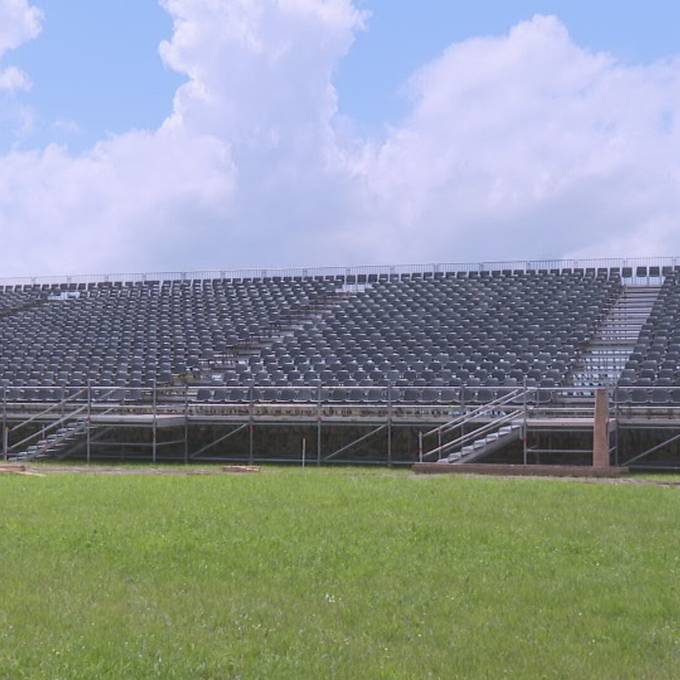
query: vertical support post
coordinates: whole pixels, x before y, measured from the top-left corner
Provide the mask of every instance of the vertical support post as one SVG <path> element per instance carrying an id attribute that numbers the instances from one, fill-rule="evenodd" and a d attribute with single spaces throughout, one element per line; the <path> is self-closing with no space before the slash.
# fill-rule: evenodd
<path id="1" fill-rule="evenodd" d="M 188 448 L 188 384 L 185 384 L 184 389 L 184 463 L 188 464 L 189 459 Z"/>
<path id="2" fill-rule="evenodd" d="M 155 465 L 157 461 L 157 385 L 156 380 L 154 377 L 152 399 L 153 408 L 152 431 L 152 461 Z"/>
<path id="3" fill-rule="evenodd" d="M 88 379 L 87 390 L 87 408 L 86 431 L 86 460 L 88 466 L 91 462 L 91 422 L 92 400 L 91 380 Z"/>
<path id="4" fill-rule="evenodd" d="M 422 463 L 423 461 L 423 435 L 422 431 L 418 431 L 419 451 L 419 462 Z"/>
<path id="5" fill-rule="evenodd" d="M 388 466 L 392 466 L 392 416 L 393 418 L 392 409 L 392 388 L 391 383 L 388 387 L 388 409 L 387 432 L 387 458 Z"/>
<path id="6" fill-rule="evenodd" d="M 2 389 L 3 411 L 2 421 L 3 443 L 3 456 L 5 461 L 9 460 L 8 459 L 8 439 L 7 416 L 6 389 L 4 384 Z"/>
<path id="7" fill-rule="evenodd" d="M 528 460 L 528 405 L 527 384 L 526 375 L 523 382 L 523 464 L 527 466 Z"/>
<path id="8" fill-rule="evenodd" d="M 250 385 L 249 390 L 249 452 L 248 456 L 249 464 L 253 465 L 254 459 L 254 390 L 252 385 Z"/>
<path id="9" fill-rule="evenodd" d="M 593 429 L 593 456 L 592 463 L 594 468 L 603 469 L 608 469 L 610 465 L 609 440 L 609 415 L 608 392 L 607 388 L 597 388 L 595 391 L 595 407 Z"/>
<path id="10" fill-rule="evenodd" d="M 302 450 L 301 448 L 302 455 L 302 466 L 303 470 L 305 468 L 306 456 L 306 438 L 302 437 Z"/>
<path id="11" fill-rule="evenodd" d="M 614 443 L 614 463 L 617 468 L 619 465 L 619 395 L 618 384 L 614 388 L 614 400 L 615 420 Z"/>
<path id="12" fill-rule="evenodd" d="M 320 466 L 322 453 L 321 451 L 322 437 L 322 414 L 321 399 L 322 389 L 320 385 L 317 388 L 317 465 Z"/>

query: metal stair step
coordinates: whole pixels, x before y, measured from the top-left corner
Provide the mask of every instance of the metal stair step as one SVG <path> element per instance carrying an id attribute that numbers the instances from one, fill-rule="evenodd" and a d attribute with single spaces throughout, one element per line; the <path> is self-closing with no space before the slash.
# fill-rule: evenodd
<path id="1" fill-rule="evenodd" d="M 661 285 L 653 286 L 624 286 L 606 316 L 600 323 L 594 336 L 583 353 L 579 362 L 571 372 L 570 383 L 575 386 L 589 386 L 603 384 L 616 384 L 628 361 L 661 290 Z"/>

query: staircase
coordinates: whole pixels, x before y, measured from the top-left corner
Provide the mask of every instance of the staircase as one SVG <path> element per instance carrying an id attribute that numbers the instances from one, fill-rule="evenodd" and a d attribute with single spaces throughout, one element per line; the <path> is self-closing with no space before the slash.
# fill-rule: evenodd
<path id="1" fill-rule="evenodd" d="M 470 463 L 476 460 L 487 456 L 505 447 L 509 444 L 520 439 L 522 434 L 523 426 L 523 422 L 518 420 L 501 427 L 497 432 L 493 432 L 475 439 L 469 444 L 443 458 L 439 459 L 437 463 L 452 463 L 457 464 Z"/>
<path id="2" fill-rule="evenodd" d="M 484 404 L 474 407 L 469 407 L 461 414 L 444 424 L 432 429 L 421 435 L 418 455 L 420 462 L 436 459 L 437 463 L 452 464 L 469 463 L 484 457 L 520 439 L 523 434 L 526 415 L 525 403 L 528 393 L 522 388 L 517 388 Z M 424 451 L 424 441 L 435 436 L 438 444 L 428 451 Z M 446 441 L 446 435 L 454 434 L 454 439 Z M 473 427 L 472 431 L 464 432 L 467 426 Z"/>
<path id="3" fill-rule="evenodd" d="M 647 320 L 661 289 L 661 286 L 625 286 L 606 318 L 602 322 L 596 333 L 582 357 L 581 361 L 572 373 L 571 385 L 578 387 L 607 386 L 616 384 L 636 344 L 642 328 Z"/>
<path id="4" fill-rule="evenodd" d="M 36 442 L 27 447 L 24 451 L 12 453 L 11 458 L 15 461 L 30 461 L 54 457 L 68 449 L 78 440 L 83 438 L 87 432 L 87 423 L 83 420 L 77 420 L 68 423 Z"/>
<path id="5" fill-rule="evenodd" d="M 0 318 L 9 317 L 22 312 L 31 310 L 46 303 L 46 299 L 42 297 L 38 297 L 17 305 L 0 308 Z"/>

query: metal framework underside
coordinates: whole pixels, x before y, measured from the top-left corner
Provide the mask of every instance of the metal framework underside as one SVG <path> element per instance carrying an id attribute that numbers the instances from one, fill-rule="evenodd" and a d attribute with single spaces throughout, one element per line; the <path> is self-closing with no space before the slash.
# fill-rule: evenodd
<path id="1" fill-rule="evenodd" d="M 5 389 L 2 394 L 2 454 L 5 459 L 20 459 L 28 449 L 33 457 L 98 459 L 116 457 L 132 460 L 275 462 L 303 464 L 367 464 L 408 465 L 420 461 L 435 461 L 451 451 L 513 422 L 518 427 L 517 462 L 526 464 L 586 458 L 591 451 L 595 388 L 579 387 L 543 388 L 494 388 L 493 399 L 470 401 L 467 387 L 458 388 L 457 397 L 446 402 L 415 403 L 391 400 L 389 388 L 361 388 L 366 400 L 333 401 L 330 397 L 337 389 L 311 388 L 297 401 L 277 402 L 261 399 L 267 388 L 243 388 L 247 398 L 235 403 L 201 403 L 195 398 L 200 387 L 153 387 L 135 391 L 135 399 L 127 399 L 125 388 L 87 386 L 62 389 L 60 401 L 40 400 L 40 390 L 53 393 L 56 387 L 30 388 L 37 397 L 30 401 L 10 399 Z M 618 388 L 610 388 L 610 430 L 612 463 L 619 465 L 646 466 L 656 456 L 654 467 L 680 469 L 680 459 L 659 462 L 659 455 L 680 441 L 680 404 L 635 403 L 635 388 L 626 388 L 626 401 L 617 400 Z M 642 440 L 638 444 L 622 446 L 621 441 L 630 435 Z M 569 439 L 578 441 L 578 445 L 563 443 Z M 477 396 L 485 388 L 475 387 Z"/>

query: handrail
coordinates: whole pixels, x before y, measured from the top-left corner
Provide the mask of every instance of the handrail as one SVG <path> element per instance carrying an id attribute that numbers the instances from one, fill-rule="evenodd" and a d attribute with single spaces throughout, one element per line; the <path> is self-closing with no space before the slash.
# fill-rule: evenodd
<path id="1" fill-rule="evenodd" d="M 9 430 L 10 433 L 15 431 L 41 417 L 55 409 L 59 407 L 76 398 L 88 388 L 83 388 L 76 393 L 54 404 L 45 410 L 31 417 L 27 420 L 20 423 Z"/>
<path id="2" fill-rule="evenodd" d="M 41 444 L 39 443 L 42 442 L 42 444 L 39 449 L 39 451 L 43 451 L 49 447 L 53 442 L 49 442 L 45 440 L 40 439 L 37 444 Z M 79 426 L 77 431 L 87 430 L 87 426 L 86 421 L 80 421 Z M 22 455 L 20 452 L 14 455 Z"/>
<path id="3" fill-rule="evenodd" d="M 92 413 L 112 412 L 119 408 L 126 412 L 147 413 L 153 409 L 151 398 L 154 388 L 146 387 L 134 388 L 125 385 L 113 386 L 68 386 L 75 391 L 64 400 L 51 402 L 49 397 L 59 385 L 48 386 L 11 386 L 11 390 L 31 389 L 45 392 L 45 399 L 17 400 L 12 393 L 2 392 L 0 398 L 9 415 L 15 414 L 26 419 L 7 432 L 15 431 L 25 424 L 43 420 L 63 403 L 85 404 L 84 396 L 88 389 L 104 393 L 107 398 L 113 393 L 115 400 L 91 402 Z M 321 393 L 321 403 L 324 408 L 351 408 L 375 411 L 387 409 L 387 404 L 358 398 L 339 403 L 329 397 L 329 391 L 341 389 L 350 393 L 358 391 L 385 391 L 389 385 L 363 386 L 318 386 L 286 387 L 268 385 L 248 387 L 206 384 L 191 386 L 191 393 L 201 389 L 246 390 L 256 393 L 254 403 L 261 403 L 263 407 L 290 405 L 300 408 L 318 404 L 317 394 Z M 481 414 L 497 408 L 502 408 L 522 395 L 523 387 L 481 385 L 470 387 L 475 390 L 489 390 L 501 395 L 491 401 L 467 404 L 451 401 L 422 401 L 392 397 L 392 408 L 399 413 L 429 411 L 438 417 L 450 417 L 451 404 L 464 407 L 465 411 L 424 433 L 425 437 L 444 432 L 473 420 Z M 547 413 L 558 414 L 580 413 L 585 415 L 592 412 L 592 401 L 597 385 L 561 385 L 553 387 L 527 386 L 526 393 L 530 396 L 528 407 L 533 414 Z M 618 394 L 626 397 L 618 398 L 613 386 L 609 386 L 612 403 L 620 403 L 627 413 L 648 412 L 661 409 L 677 412 L 680 407 L 677 394 L 680 390 L 680 384 L 668 386 L 652 385 L 648 386 L 630 385 L 617 386 Z M 185 385 L 156 387 L 158 412 L 175 413 L 180 397 L 183 410 Z M 282 389 L 295 389 L 305 395 L 314 394 L 315 399 L 281 401 L 275 394 Z M 250 399 L 233 401 L 226 395 L 218 400 L 205 403 L 216 406 L 230 404 L 250 403 Z M 652 395 L 671 391 L 675 393 L 670 400 L 655 403 Z M 127 395 L 130 390 L 141 393 L 140 401 L 127 401 Z M 635 394 L 645 394 L 652 397 L 641 401 L 634 401 Z M 540 401 L 541 394 L 551 394 L 550 402 Z M 441 386 L 422 386 L 417 389 L 442 389 Z M 116 392 L 126 396 L 115 397 Z"/>
<path id="4" fill-rule="evenodd" d="M 17 443 L 13 444 L 12 448 L 17 449 L 19 448 L 36 437 L 52 429 L 58 425 L 71 419 L 88 408 L 87 404 L 69 414 L 41 429 Z"/>
<path id="5" fill-rule="evenodd" d="M 427 437 L 439 432 L 443 433 L 452 429 L 463 425 L 468 422 L 481 413 L 497 406 L 504 405 L 518 397 L 522 396 L 524 392 L 524 388 L 518 388 L 513 391 L 495 399 L 457 417 L 452 420 L 437 427 L 423 434 L 423 438 Z"/>
<path id="6" fill-rule="evenodd" d="M 520 407 L 513 412 L 502 416 L 497 419 L 486 424 L 474 430 L 455 439 L 445 443 L 423 454 L 423 459 L 434 454 L 438 453 L 455 446 L 462 446 L 463 443 L 471 439 L 477 439 L 483 434 L 491 430 L 498 428 L 507 422 L 517 418 L 523 411 Z"/>

